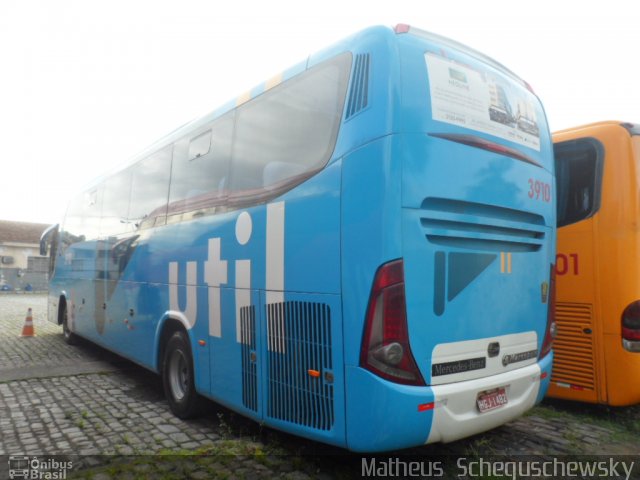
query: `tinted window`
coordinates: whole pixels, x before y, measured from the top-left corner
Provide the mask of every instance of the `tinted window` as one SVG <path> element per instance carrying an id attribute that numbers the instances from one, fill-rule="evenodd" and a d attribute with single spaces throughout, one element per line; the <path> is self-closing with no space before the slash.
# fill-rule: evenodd
<path id="1" fill-rule="evenodd" d="M 104 186 L 103 200 L 102 205 L 101 236 L 110 236 L 125 232 L 131 231 L 131 225 L 128 219 L 129 202 L 130 198 L 131 188 L 132 173 L 131 169 L 127 169 L 116 174 L 106 179 Z"/>
<path id="2" fill-rule="evenodd" d="M 329 159 L 333 151 L 341 118 L 351 62 L 351 54 L 343 54 L 319 65 L 266 92 L 253 100 L 238 108 L 237 113 L 231 177 L 231 189 L 235 198 L 279 192 L 300 182 L 324 166 Z"/>
<path id="3" fill-rule="evenodd" d="M 169 182 L 172 147 L 166 147 L 137 163 L 133 168 L 130 206 L 127 220 L 136 228 L 148 227 L 165 224 L 167 204 L 169 189 Z"/>
<path id="4" fill-rule="evenodd" d="M 592 216 L 600 207 L 600 189 L 602 174 L 603 155 L 604 151 L 601 143 L 591 137 L 554 144 L 556 170 L 557 198 L 557 223 L 559 227 L 577 222 Z"/>
<path id="5" fill-rule="evenodd" d="M 230 112 L 206 127 L 204 133 L 197 132 L 176 142 L 174 147 L 171 177 L 169 208 L 168 212 L 170 221 L 175 221 L 215 211 L 215 207 L 223 204 L 228 185 L 228 174 L 233 126 L 233 112 Z"/>

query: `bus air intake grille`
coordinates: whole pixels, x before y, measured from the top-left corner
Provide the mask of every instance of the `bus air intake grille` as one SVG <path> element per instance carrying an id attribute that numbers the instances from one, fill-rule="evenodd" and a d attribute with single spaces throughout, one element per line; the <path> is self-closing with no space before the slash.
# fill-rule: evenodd
<path id="1" fill-rule="evenodd" d="M 255 306 L 240 307 L 241 354 L 242 360 L 242 395 L 243 405 L 250 410 L 258 412 L 257 374 L 256 353 L 256 325 Z"/>
<path id="2" fill-rule="evenodd" d="M 357 113 L 364 109 L 368 104 L 369 74 L 370 54 L 358 54 L 356 57 L 347 107 L 345 120 L 350 118 Z"/>
<path id="3" fill-rule="evenodd" d="M 267 368 L 268 382 L 267 415 L 272 418 L 320 430 L 330 430 L 334 422 L 334 397 L 331 337 L 331 319 L 329 306 L 321 303 L 289 301 L 278 303 L 268 304 L 266 308 L 269 347 Z"/>
<path id="4" fill-rule="evenodd" d="M 519 210 L 485 204 L 457 200 L 429 197 L 422 202 L 420 221 L 428 242 L 442 246 L 474 250 L 504 252 L 531 252 L 540 250 L 544 243 L 547 228 L 541 215 Z"/>
<path id="5" fill-rule="evenodd" d="M 565 303 L 556 303 L 556 311 L 557 335 L 553 343 L 554 355 L 551 382 L 564 383 L 593 391 L 595 387 L 595 376 L 593 330 L 593 310 L 591 304 Z"/>

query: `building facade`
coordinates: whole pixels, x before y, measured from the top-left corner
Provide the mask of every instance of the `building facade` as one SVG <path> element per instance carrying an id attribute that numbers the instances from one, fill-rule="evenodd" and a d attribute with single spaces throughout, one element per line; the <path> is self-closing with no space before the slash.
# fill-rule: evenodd
<path id="1" fill-rule="evenodd" d="M 48 257 L 39 256 L 39 242 L 41 234 L 49 225 L 45 224 L 8 221 L 0 220 L 0 291 L 46 290 L 48 278 Z"/>

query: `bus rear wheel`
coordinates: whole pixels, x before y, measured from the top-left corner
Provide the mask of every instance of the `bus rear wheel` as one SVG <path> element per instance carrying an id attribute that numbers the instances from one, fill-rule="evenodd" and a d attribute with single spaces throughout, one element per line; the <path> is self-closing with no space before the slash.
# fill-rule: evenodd
<path id="1" fill-rule="evenodd" d="M 202 404 L 202 399 L 197 393 L 195 388 L 193 360 L 187 334 L 183 331 L 176 331 L 169 339 L 164 350 L 162 366 L 162 381 L 165 394 L 171 410 L 173 414 L 182 419 L 192 418 L 200 413 Z"/>
<path id="2" fill-rule="evenodd" d="M 66 343 L 70 345 L 77 345 L 77 337 L 70 329 L 68 325 L 68 311 L 66 303 L 62 307 L 62 320 L 63 336 Z"/>

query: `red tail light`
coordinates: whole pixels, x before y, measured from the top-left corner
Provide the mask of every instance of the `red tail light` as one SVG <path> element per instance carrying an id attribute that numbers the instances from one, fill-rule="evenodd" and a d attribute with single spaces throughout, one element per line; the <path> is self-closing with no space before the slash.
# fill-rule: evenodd
<path id="1" fill-rule="evenodd" d="M 425 385 L 414 359 L 409 344 L 406 313 L 403 260 L 395 260 L 380 267 L 376 273 L 367 310 L 365 329 L 361 351 L 360 365 L 385 379 L 398 383 L 410 385 Z"/>
<path id="2" fill-rule="evenodd" d="M 640 301 L 634 301 L 626 307 L 622 315 L 621 333 L 623 341 L 623 345 L 626 350 L 636 352 L 640 352 Z"/>
<path id="3" fill-rule="evenodd" d="M 555 319 L 556 301 L 556 296 L 555 289 L 556 279 L 555 266 L 551 265 L 550 282 L 548 296 L 548 313 L 547 324 L 544 338 L 539 357 L 539 360 L 543 358 L 551 351 L 557 330 L 557 327 Z"/>

